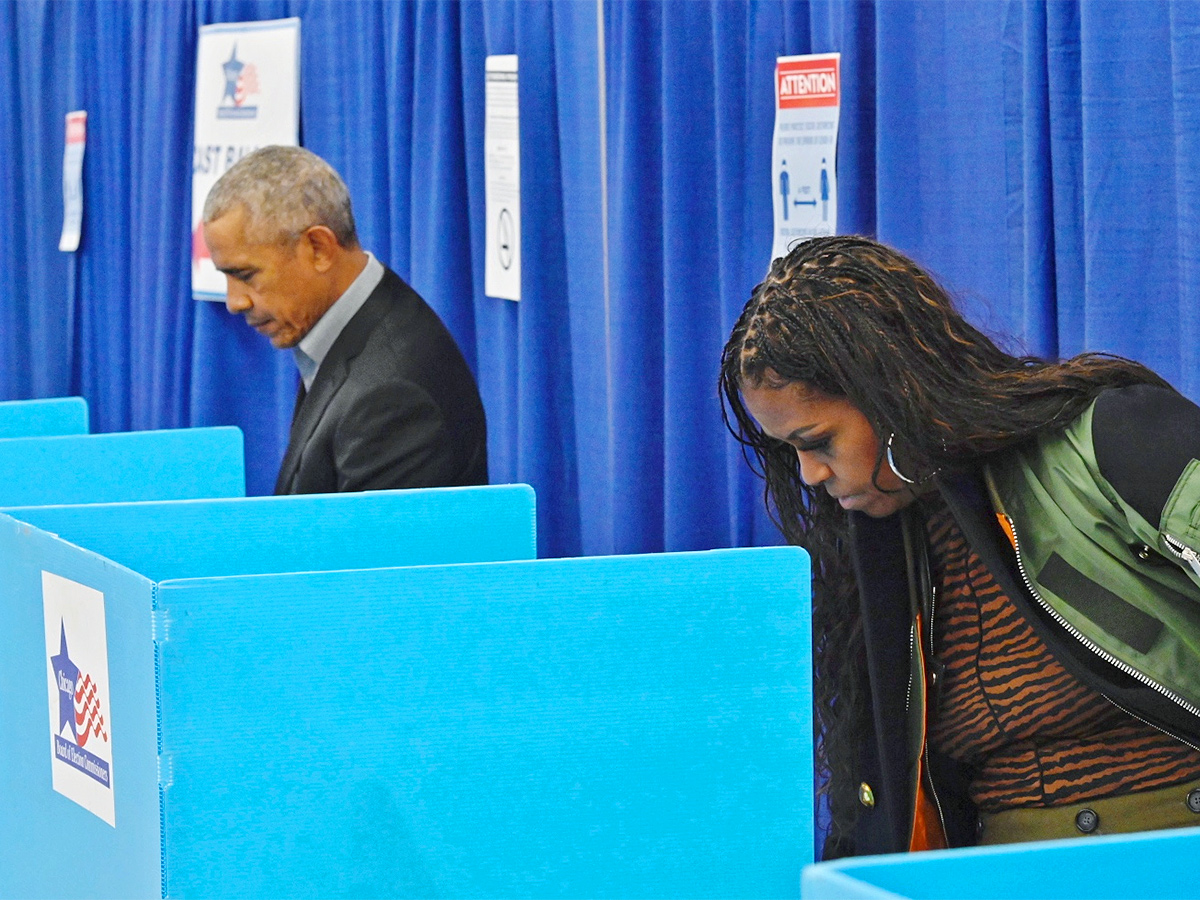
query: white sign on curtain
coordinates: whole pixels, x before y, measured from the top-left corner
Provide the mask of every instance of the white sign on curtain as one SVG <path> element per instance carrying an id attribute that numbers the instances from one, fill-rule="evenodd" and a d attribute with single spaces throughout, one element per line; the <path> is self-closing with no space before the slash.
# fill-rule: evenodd
<path id="1" fill-rule="evenodd" d="M 197 59 L 192 193 L 192 288 L 195 299 L 221 301 L 225 295 L 225 277 L 214 268 L 201 229 L 202 209 L 209 190 L 226 170 L 251 151 L 266 145 L 297 145 L 299 133 L 299 76 L 300 18 L 267 21 L 218 24 L 200 27 Z"/>
<path id="2" fill-rule="evenodd" d="M 774 200 L 774 238 L 772 259 L 786 254 L 792 245 L 807 238 L 837 233 L 837 191 L 836 158 L 840 105 L 840 53 L 778 57 L 775 75 L 776 111 L 772 168 L 772 193 Z"/>
<path id="3" fill-rule="evenodd" d="M 487 56 L 485 63 L 486 86 L 485 105 L 485 202 L 486 214 L 485 237 L 485 294 L 492 297 L 519 301 L 521 297 L 521 219 L 520 140 L 518 94 L 518 57 L 514 55 Z"/>
<path id="4" fill-rule="evenodd" d="M 86 111 L 74 111 L 66 114 L 65 145 L 63 163 L 63 188 L 64 210 L 63 226 L 60 238 L 59 250 L 65 252 L 75 252 L 80 244 L 83 209 L 82 171 L 86 140 Z"/>

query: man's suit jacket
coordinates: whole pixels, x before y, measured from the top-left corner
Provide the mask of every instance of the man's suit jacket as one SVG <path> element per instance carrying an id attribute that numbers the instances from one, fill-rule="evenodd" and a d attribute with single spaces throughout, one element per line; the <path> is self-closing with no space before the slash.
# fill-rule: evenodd
<path id="1" fill-rule="evenodd" d="M 399 488 L 487 484 L 486 422 L 475 380 L 452 336 L 433 310 L 389 268 L 380 283 L 338 336 L 319 368 L 309 391 L 297 400 L 289 442 L 276 485 L 276 494 L 324 493 Z"/>

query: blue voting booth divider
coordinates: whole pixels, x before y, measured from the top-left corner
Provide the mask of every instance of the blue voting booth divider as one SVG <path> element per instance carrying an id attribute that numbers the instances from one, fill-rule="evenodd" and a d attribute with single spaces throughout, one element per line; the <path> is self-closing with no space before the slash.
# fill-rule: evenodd
<path id="1" fill-rule="evenodd" d="M 68 397 L 30 400 L 0 402 L 0 438 L 87 434 L 89 429 L 88 405 L 82 397 Z"/>
<path id="2" fill-rule="evenodd" d="M 793 547 L 631 557 L 469 563 L 330 571 L 206 575 L 240 568 L 241 544 L 227 545 L 229 564 L 202 547 L 219 537 L 211 527 L 193 561 L 179 537 L 149 537 L 133 555 L 157 567 L 153 578 L 63 538 L 102 539 L 80 510 L 24 510 L 64 536 L 0 515 L 0 629 L 12 650 L 0 656 L 4 804 L 0 805 L 0 894 L 19 897 L 576 896 L 795 896 L 812 847 L 809 586 L 807 555 Z M 268 543 L 274 513 L 289 544 L 300 507 L 350 530 L 353 506 L 323 515 L 336 502 L 402 502 L 393 494 L 206 503 L 220 522 L 262 515 L 253 533 Z M 109 526 L 133 536 L 140 520 L 165 522 L 160 531 L 201 527 L 204 509 L 192 504 L 129 504 L 101 511 Z M 357 539 L 383 546 L 406 540 L 404 517 L 377 515 L 378 530 Z M 278 563 L 308 562 L 280 545 Z M 273 552 L 262 545 L 249 553 L 254 566 Z"/>
<path id="3" fill-rule="evenodd" d="M 170 578 L 336 568 L 351 563 L 363 567 L 500 559 L 532 559 L 536 553 L 535 496 L 526 485 L 349 494 L 33 507 L 12 510 L 0 520 L 0 590 L 0 634 L 27 635 L 36 628 L 45 589 L 38 574 L 44 570 L 98 590 L 105 598 L 108 672 L 115 722 L 121 722 L 121 775 L 133 787 L 113 809 L 114 828 L 68 802 L 71 812 L 99 834 L 94 844 L 71 845 L 89 875 L 63 885 L 41 868 L 62 797 L 49 792 L 49 755 L 37 752 L 50 736 L 40 741 L 34 666 L 46 653 L 25 641 L 5 644 L 26 657 L 24 667 L 0 660 L 0 720 L 10 725 L 0 740 L 0 778 L 6 803 L 0 803 L 0 896 L 160 896 L 163 872 L 160 846 L 156 704 L 155 685 L 151 598 L 159 581 Z M 115 759 L 111 770 L 114 798 L 119 790 Z M 44 552 L 37 561 L 26 557 L 34 549 Z M 44 830 L 29 830 L 30 822 L 43 822 Z M 155 785 L 144 784 L 153 771 Z M 27 791 L 36 782 L 42 791 Z"/>
<path id="4" fill-rule="evenodd" d="M 1191 862 L 1200 854 L 1200 827 L 1178 830 L 988 847 L 847 859 L 811 865 L 803 872 L 802 895 L 806 900 L 950 900 L 1128 900 L 1134 898 L 1173 900 L 1200 896 Z"/>
<path id="5" fill-rule="evenodd" d="M 0 507 L 243 496 L 246 488 L 242 431 L 234 426 L 154 431 L 0 439 Z"/>
<path id="6" fill-rule="evenodd" d="M 536 557 L 536 519 L 534 491 L 525 484 L 339 494 L 29 507 L 4 510 L 11 515 L 103 556 L 156 581 L 171 578 L 390 567 L 409 565 L 525 559 Z"/>

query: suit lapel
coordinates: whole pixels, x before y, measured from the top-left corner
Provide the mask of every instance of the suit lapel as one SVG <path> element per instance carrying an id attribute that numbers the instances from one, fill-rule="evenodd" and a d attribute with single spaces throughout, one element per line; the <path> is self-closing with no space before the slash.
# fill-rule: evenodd
<path id="1" fill-rule="evenodd" d="M 351 361 L 360 353 L 379 321 L 387 311 L 389 282 L 395 276 L 385 268 L 384 277 L 356 314 L 352 317 L 334 343 L 317 371 L 311 390 L 298 398 L 291 427 L 288 447 L 281 465 L 275 488 L 276 494 L 289 493 L 298 471 L 303 452 L 327 408 L 347 378 Z"/>
<path id="2" fill-rule="evenodd" d="M 297 472 L 302 453 L 326 408 L 346 378 L 348 358 L 334 359 L 332 352 L 323 363 L 314 380 L 312 390 L 298 400 L 291 427 L 288 448 L 281 466 L 276 486 L 276 493 L 287 493 Z"/>

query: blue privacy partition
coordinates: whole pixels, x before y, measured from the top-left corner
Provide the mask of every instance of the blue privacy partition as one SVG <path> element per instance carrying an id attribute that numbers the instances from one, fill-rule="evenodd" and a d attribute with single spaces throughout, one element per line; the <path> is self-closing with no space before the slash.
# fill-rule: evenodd
<path id="1" fill-rule="evenodd" d="M 0 515 L 0 634 L 32 634 L 43 614 L 41 571 L 48 571 L 101 592 L 107 612 L 108 648 L 121 648 L 107 659 L 115 721 L 121 723 L 120 789 L 114 765 L 113 791 L 121 790 L 116 829 L 45 789 L 51 763 L 35 751 L 49 739 L 37 702 L 51 648 L 31 639 L 15 646 L 15 658 L 0 656 L 0 721 L 17 725 L 0 737 L 0 764 L 7 803 L 0 803 L 0 896 L 160 896 L 161 888 L 157 736 L 151 606 L 158 580 L 173 578 L 261 572 L 533 558 L 536 553 L 535 496 L 526 484 L 368 493 L 34 507 L 8 510 L 14 518 Z M 100 842 L 88 860 L 114 859 L 114 865 L 98 869 L 74 890 L 43 878 L 40 843 L 64 818 L 67 826 Z M 124 796 L 125 779 L 141 787 Z M 64 623 L 63 640 L 78 638 Z"/>
<path id="2" fill-rule="evenodd" d="M 1200 827 L 1177 830 L 988 847 L 845 859 L 808 866 L 803 873 L 802 896 L 808 900 L 1022 900 L 1127 900 L 1131 898 L 1170 900 L 1200 896 L 1196 875 L 1191 863 L 1200 856 Z"/>
<path id="3" fill-rule="evenodd" d="M 0 508 L 39 505 L 243 496 L 245 492 L 243 437 L 238 427 L 218 427 L 102 434 L 0 439 Z"/>
<path id="4" fill-rule="evenodd" d="M 80 397 L 56 398 L 0 402 L 0 438 L 87 434 L 89 429 L 88 407 L 86 401 Z"/>
<path id="5" fill-rule="evenodd" d="M 158 897 L 161 893 L 157 734 L 152 615 L 154 583 L 139 574 L 8 517 L 0 515 L 0 630 L 5 646 L 0 658 L 0 892 L 4 898 L 64 897 L 129 898 Z M 72 686 L 99 683 L 108 740 L 96 735 L 81 748 L 72 718 L 74 693 L 59 691 L 56 656 L 72 661 L 81 678 L 66 670 Z M 64 584 L 81 586 L 76 609 L 59 616 L 61 636 L 45 625 L 44 571 Z M 109 788 L 77 765 L 94 766 L 97 758 L 108 766 Z M 61 789 L 94 802 L 90 811 L 53 788 L 57 780 Z M 80 755 L 69 764 L 57 755 L 73 751 Z M 99 816 L 112 810 L 115 826 Z M 97 640 L 98 629 L 106 635 L 106 643 Z"/>
<path id="6" fill-rule="evenodd" d="M 795 548 L 153 580 L 23 522 L 0 516 L 0 578 L 18 602 L 0 604 L 0 627 L 20 653 L 0 655 L 5 721 L 15 723 L 2 739 L 6 802 L 0 806 L 0 890 L 4 896 L 339 897 L 794 897 L 812 846 L 809 584 L 807 556 Z M 106 757 L 90 762 L 66 725 L 68 688 L 89 685 L 93 713 L 108 711 Z M 88 765 L 108 777 L 112 792 L 75 797 L 51 784 L 51 772 Z M 107 618 L 107 680 L 85 621 L 99 607 Z M 63 878 L 55 864 L 60 848 L 72 865 Z"/>
<path id="7" fill-rule="evenodd" d="M 4 510 L 10 515 L 102 555 L 153 580 L 174 578 L 525 559 L 536 557 L 535 493 L 528 485 L 497 485 L 479 487 L 420 489 L 341 494 L 30 507 Z"/>

